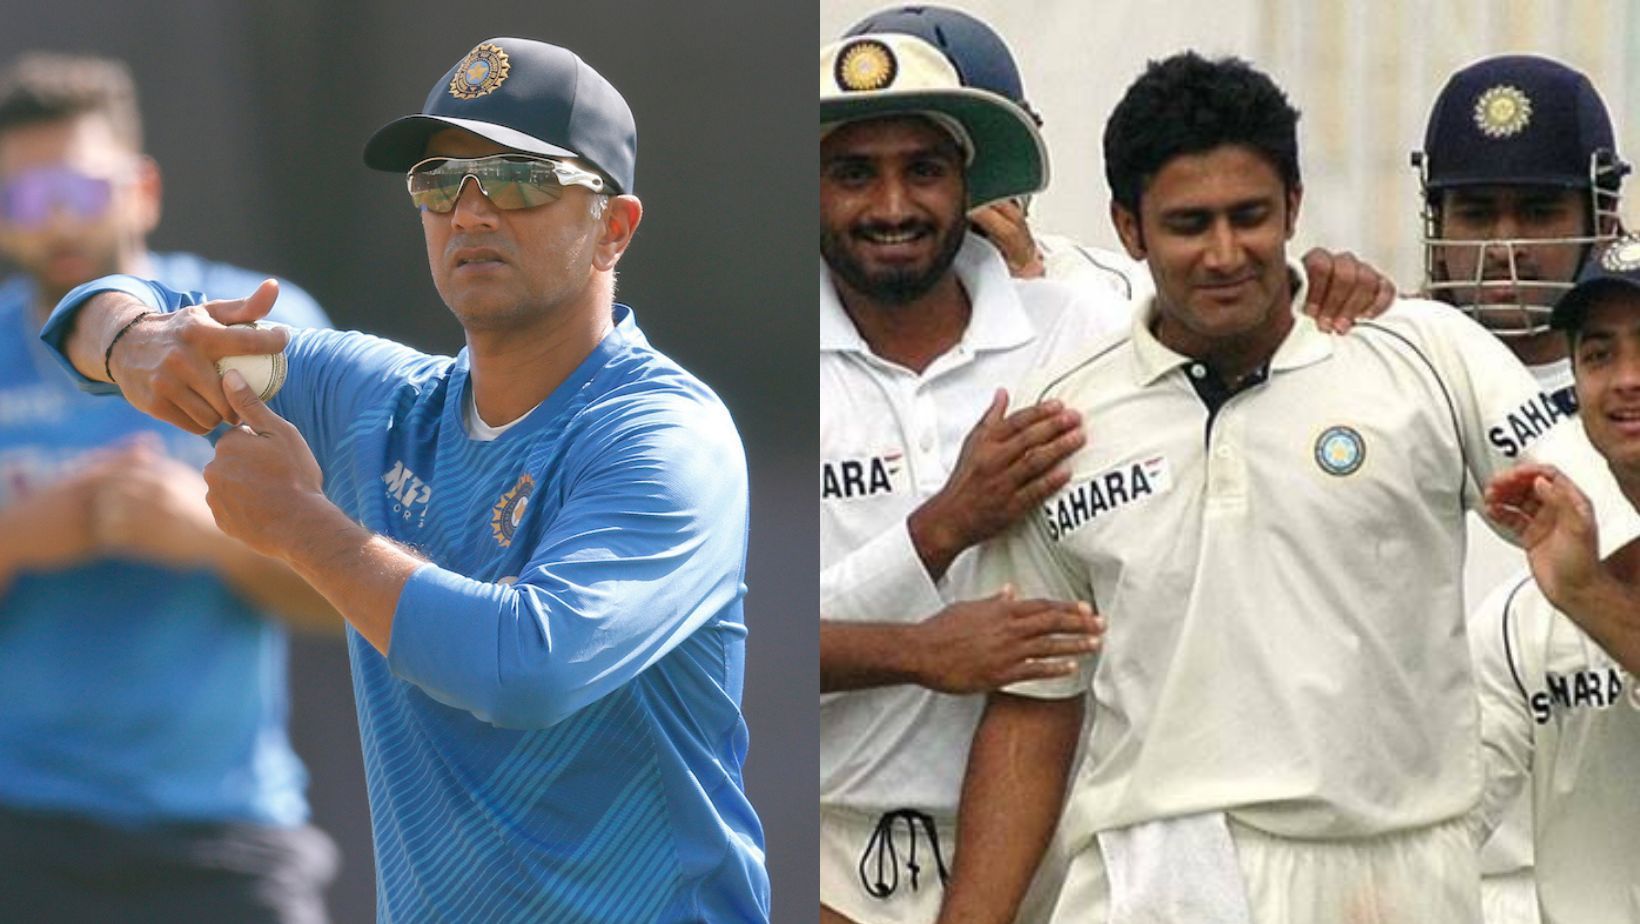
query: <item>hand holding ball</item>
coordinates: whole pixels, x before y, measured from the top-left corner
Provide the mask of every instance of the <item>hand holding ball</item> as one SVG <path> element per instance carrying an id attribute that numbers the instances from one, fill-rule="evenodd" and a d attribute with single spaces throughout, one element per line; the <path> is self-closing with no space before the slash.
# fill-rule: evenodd
<path id="1" fill-rule="evenodd" d="M 238 370 L 261 401 L 268 401 L 280 390 L 286 378 L 287 366 L 285 355 L 281 352 L 270 354 L 249 354 L 224 357 L 215 362 L 219 377 L 231 369 Z M 233 325 L 268 329 L 274 325 L 257 322 Z"/>

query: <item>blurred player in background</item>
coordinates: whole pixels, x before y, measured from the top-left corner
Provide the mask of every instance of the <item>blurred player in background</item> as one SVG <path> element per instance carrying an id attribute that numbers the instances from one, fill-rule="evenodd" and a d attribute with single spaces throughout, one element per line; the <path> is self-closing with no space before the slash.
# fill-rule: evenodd
<path id="1" fill-rule="evenodd" d="M 1550 308 L 1569 287 L 1590 247 L 1619 233 L 1618 202 L 1621 181 L 1629 167 L 1616 156 L 1613 128 L 1601 98 L 1585 75 L 1557 62 L 1539 57 L 1513 55 L 1483 59 L 1455 73 L 1434 101 L 1422 150 L 1414 155 L 1422 189 L 1426 292 L 1474 316 L 1529 366 L 1544 392 L 1568 415 L 1577 411 L 1566 337 L 1549 327 Z M 1527 924 L 1538 919 L 1532 883 L 1529 789 L 1482 851 L 1483 888 L 1488 924 Z M 1470 640 L 1480 666 L 1501 664 L 1504 641 L 1496 607 L 1478 607 L 1483 598 L 1524 564 L 1520 552 L 1471 517 L 1464 575 L 1466 599 L 1472 613 Z"/>
<path id="2" fill-rule="evenodd" d="M 1525 790 L 1536 862 L 1536 897 L 1547 924 L 1628 924 L 1640 919 L 1640 853 L 1634 849 L 1640 806 L 1634 797 L 1633 769 L 1640 755 L 1640 590 L 1640 544 L 1634 513 L 1640 499 L 1640 307 L 1640 236 L 1622 237 L 1588 262 L 1574 289 L 1561 298 L 1551 317 L 1556 334 L 1568 337 L 1581 416 L 1589 439 L 1606 461 L 1628 503 L 1626 521 L 1607 516 L 1597 527 L 1585 496 L 1561 474 L 1531 466 L 1509 473 L 1488 492 L 1498 516 L 1522 531 L 1533 576 L 1506 583 L 1479 609 L 1490 616 L 1499 643 L 1489 647 L 1480 664 L 1480 684 L 1497 774 L 1489 789 L 1485 820 L 1493 825 L 1504 807 L 1522 803 L 1510 793 Z"/>
<path id="3" fill-rule="evenodd" d="M 152 275 L 179 289 L 239 289 L 264 277 L 189 254 L 150 254 L 145 241 L 161 215 L 159 169 L 143 152 L 135 89 L 123 63 L 92 57 L 37 53 L 21 57 L 0 74 L 0 252 L 22 271 L 0 287 L 0 648 L 0 917 L 17 921 L 168 921 L 319 922 L 326 918 L 321 893 L 335 871 L 335 850 L 326 836 L 306 824 L 305 770 L 286 739 L 286 627 L 340 632 L 340 618 L 289 567 L 221 534 L 206 504 L 201 469 L 212 453 L 206 440 L 167 427 L 119 402 L 97 401 L 73 388 L 36 336 L 55 301 L 78 284 L 114 271 Z M 277 319 L 301 326 L 326 326 L 327 319 L 307 295 L 288 283 Z"/>
<path id="4" fill-rule="evenodd" d="M 614 303 L 615 271 L 643 216 L 634 185 L 636 124 L 620 92 L 570 50 L 534 40 L 496 37 L 474 47 L 432 86 L 421 112 L 387 124 L 366 143 L 365 164 L 400 175 L 419 213 L 434 284 L 465 332 L 467 346 L 456 358 L 433 356 L 356 332 L 238 331 L 219 324 L 259 317 L 277 293 L 271 284 L 240 300 L 214 303 L 124 276 L 69 294 L 45 331 L 88 384 L 112 380 L 136 406 L 190 430 L 237 419 L 206 472 L 212 508 L 225 531 L 293 565 L 347 618 L 378 869 L 378 919 L 385 922 L 762 922 L 770 914 L 762 828 L 743 790 L 747 730 L 739 707 L 745 659 L 746 464 L 736 428 L 716 395 L 648 343 L 629 308 Z M 220 385 L 210 362 L 219 356 L 284 350 L 290 378 L 267 406 L 231 372 Z"/>

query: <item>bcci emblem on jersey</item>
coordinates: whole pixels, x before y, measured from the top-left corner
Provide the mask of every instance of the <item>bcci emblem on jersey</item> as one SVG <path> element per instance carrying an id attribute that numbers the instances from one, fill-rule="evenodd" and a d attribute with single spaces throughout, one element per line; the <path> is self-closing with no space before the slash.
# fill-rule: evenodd
<path id="1" fill-rule="evenodd" d="M 1314 455 L 1317 464 L 1328 474 L 1341 477 L 1351 475 L 1361 468 L 1365 457 L 1364 440 L 1356 430 L 1346 426 L 1332 426 L 1322 432 L 1315 444 Z"/>
<path id="2" fill-rule="evenodd" d="M 499 545 L 504 548 L 509 547 L 524 515 L 527 503 L 534 490 L 535 484 L 533 477 L 525 472 L 512 488 L 502 495 L 492 510 L 491 524 L 492 534 Z"/>

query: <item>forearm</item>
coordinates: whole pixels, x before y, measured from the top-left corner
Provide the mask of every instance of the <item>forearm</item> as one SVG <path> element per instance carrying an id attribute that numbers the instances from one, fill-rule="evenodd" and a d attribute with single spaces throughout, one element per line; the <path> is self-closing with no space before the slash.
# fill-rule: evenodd
<path id="1" fill-rule="evenodd" d="M 116 334 L 142 314 L 155 310 L 127 293 L 119 291 L 105 291 L 94 296 L 81 305 L 75 313 L 70 331 L 63 344 L 65 357 L 81 375 L 98 382 L 110 382 L 104 362 L 108 349 Z"/>
<path id="2" fill-rule="evenodd" d="M 0 579 L 8 578 L 36 563 L 38 545 L 36 530 L 42 527 L 50 528 L 51 523 L 43 523 L 27 513 L 25 501 L 16 505 L 0 509 Z"/>
<path id="3" fill-rule="evenodd" d="M 427 562 L 404 547 L 357 524 L 327 500 L 320 497 L 309 501 L 300 517 L 302 527 L 292 532 L 301 539 L 285 543 L 278 552 L 296 576 L 316 591 L 374 647 L 386 656 L 391 639 L 394 614 L 406 581 Z"/>
<path id="4" fill-rule="evenodd" d="M 16 512 L 15 508 L 0 509 L 0 594 L 4 593 L 18 574 L 28 568 L 33 557 L 31 551 L 34 547 L 30 530 L 31 523 Z"/>
<path id="5" fill-rule="evenodd" d="M 917 508 L 907 519 L 907 530 L 921 566 L 933 581 L 940 580 L 967 545 L 951 524 L 951 518 L 944 514 L 941 507 L 942 499 L 936 495 Z"/>
<path id="6" fill-rule="evenodd" d="M 276 616 L 291 628 L 310 633 L 334 635 L 340 633 L 344 624 L 338 610 L 319 592 L 286 563 L 260 554 L 226 537 L 214 544 L 216 550 L 212 567 L 236 592 L 259 608 Z"/>
<path id="7" fill-rule="evenodd" d="M 1632 673 L 1640 672 L 1640 588 L 1620 578 L 1603 565 L 1588 586 L 1556 593 L 1551 599 L 1552 603 L 1575 622 L 1626 670 Z"/>
<path id="8" fill-rule="evenodd" d="M 821 665 L 820 669 L 821 693 L 828 693 L 892 685 L 920 683 L 917 661 L 919 647 L 916 624 L 846 623 L 822 619 L 820 633 Z"/>
<path id="9" fill-rule="evenodd" d="M 1058 823 L 1082 722 L 1083 698 L 1036 700 L 999 693 L 991 696 L 972 745 L 962 793 L 958 824 L 959 838 L 954 870 L 939 920 L 941 924 L 1011 923 Z"/>
<path id="10" fill-rule="evenodd" d="M 826 619 L 836 622 L 879 623 L 886 618 L 917 618 L 935 613 L 945 605 L 939 589 L 919 558 L 906 523 L 898 523 L 824 568 L 820 576 L 820 609 Z"/>

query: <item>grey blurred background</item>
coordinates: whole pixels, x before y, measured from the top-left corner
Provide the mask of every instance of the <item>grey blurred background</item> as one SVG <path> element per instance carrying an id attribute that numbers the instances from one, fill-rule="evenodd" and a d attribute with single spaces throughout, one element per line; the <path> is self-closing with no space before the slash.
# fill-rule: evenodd
<path id="1" fill-rule="evenodd" d="M 806 920 L 816 906 L 817 631 L 815 506 L 812 492 L 818 410 L 814 378 L 813 218 L 816 151 L 812 126 L 814 7 L 735 0 L 568 3 L 458 3 L 411 0 L 282 0 L 278 2 L 53 0 L 47 3 L 0 0 L 0 60 L 29 49 L 99 52 L 131 64 L 142 96 L 147 146 L 165 176 L 165 213 L 153 249 L 186 250 L 292 279 L 316 296 L 339 327 L 368 330 L 436 353 L 460 349 L 460 331 L 431 286 L 418 221 L 399 178 L 364 168 L 359 149 L 376 126 L 418 109 L 432 84 L 476 43 L 498 35 L 536 38 L 571 47 L 622 90 L 640 127 L 636 190 L 645 205 L 644 222 L 621 267 L 620 300 L 632 305 L 651 340 L 717 389 L 735 415 L 750 457 L 753 515 L 747 614 L 750 630 L 745 709 L 752 731 L 747 783 L 767 831 L 776 920 Z M 293 738 L 310 771 L 314 818 L 342 847 L 343 869 L 330 897 L 337 922 L 374 920 L 373 869 L 353 697 L 344 648 L 338 641 L 297 640 L 292 657 Z"/>

